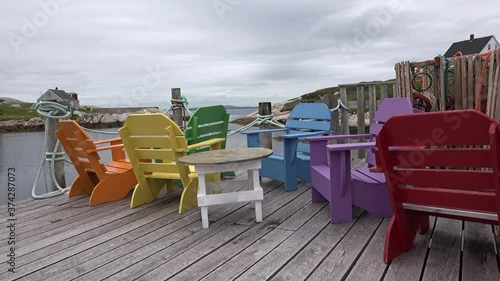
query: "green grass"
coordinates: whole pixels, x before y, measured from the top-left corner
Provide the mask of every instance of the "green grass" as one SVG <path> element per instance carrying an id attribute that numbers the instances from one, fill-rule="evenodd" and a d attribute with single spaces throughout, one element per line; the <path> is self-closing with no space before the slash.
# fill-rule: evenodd
<path id="1" fill-rule="evenodd" d="M 20 108 L 12 107 L 10 106 L 13 104 L 0 104 L 0 121 L 15 120 L 28 120 L 34 117 L 39 117 L 39 115 L 36 111 L 34 107 L 32 107 L 33 103 L 16 103 L 21 106 Z"/>

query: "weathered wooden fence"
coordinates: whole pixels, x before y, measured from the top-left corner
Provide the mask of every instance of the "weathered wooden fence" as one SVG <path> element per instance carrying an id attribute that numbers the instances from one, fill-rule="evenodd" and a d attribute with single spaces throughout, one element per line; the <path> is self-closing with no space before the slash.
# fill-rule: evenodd
<path id="1" fill-rule="evenodd" d="M 357 116 L 357 131 L 348 128 L 348 112 L 345 110 L 339 110 L 340 114 L 335 114 L 333 118 L 333 129 L 337 132 L 344 134 L 355 133 L 359 133 L 361 134 L 365 132 L 365 127 L 369 125 L 365 121 L 365 112 L 369 112 L 369 119 L 372 120 L 375 112 L 376 111 L 381 100 L 387 97 L 392 97 L 396 86 L 395 82 L 363 82 L 365 83 L 349 84 L 340 84 L 340 99 L 344 105 L 348 106 L 351 112 L 356 112 Z M 334 108 L 337 104 L 337 100 L 327 95 L 323 100 L 330 108 Z M 355 100 L 353 101 L 348 101 L 348 96 L 354 96 Z"/>
<path id="2" fill-rule="evenodd" d="M 400 62 L 395 65 L 396 81 L 395 97 L 408 97 L 413 99 L 417 102 L 427 103 L 427 111 L 438 111 L 458 109 L 472 109 L 481 110 L 497 121 L 500 121 L 500 48 L 487 53 L 447 58 L 440 56 L 430 60 L 419 62 Z"/>
<path id="3" fill-rule="evenodd" d="M 333 130 L 337 132 L 337 134 L 364 134 L 368 125 L 365 119 L 365 112 L 369 112 L 369 121 L 371 122 L 381 100 L 387 97 L 392 97 L 396 86 L 395 82 L 364 82 L 366 83 L 348 84 L 343 84 L 339 85 L 340 91 L 339 90 L 340 99 L 344 105 L 348 106 L 350 112 L 356 111 L 357 117 L 357 126 L 354 128 L 350 128 L 348 124 L 348 111 L 340 108 L 340 109 L 334 112 L 332 123 Z M 330 109 L 337 107 L 338 97 L 334 97 L 333 95 L 326 95 L 323 99 Z M 348 101 L 348 96 L 354 97 L 355 97 L 356 101 Z M 360 159 L 364 157 L 364 151 L 360 151 L 359 155 Z M 362 139 L 357 141 L 363 141 Z"/>

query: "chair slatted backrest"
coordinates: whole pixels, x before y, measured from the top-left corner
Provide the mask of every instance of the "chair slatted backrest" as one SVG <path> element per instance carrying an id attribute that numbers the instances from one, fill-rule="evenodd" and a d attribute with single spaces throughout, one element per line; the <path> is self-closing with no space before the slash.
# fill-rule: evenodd
<path id="1" fill-rule="evenodd" d="M 96 179 L 92 179 L 87 171 L 94 173 L 100 181 L 106 177 L 106 166 L 100 162 L 100 157 L 96 150 L 97 148 L 94 142 L 81 126 L 76 122 L 72 120 L 62 120 L 58 122 L 58 131 L 55 132 L 66 153 L 73 164 L 79 175 L 82 179 L 86 181 L 90 179 L 95 183 Z"/>
<path id="2" fill-rule="evenodd" d="M 400 114 L 409 114 L 414 112 L 414 110 L 411 101 L 407 98 L 387 98 L 382 100 L 375 114 L 373 119 L 370 124 L 369 132 L 371 135 L 370 141 L 375 141 L 375 137 L 379 132 L 384 124 L 392 116 Z M 374 150 L 369 150 L 366 155 L 366 162 L 371 166 L 376 166 L 376 159 Z"/>
<path id="3" fill-rule="evenodd" d="M 392 200 L 393 208 L 402 208 L 402 203 L 406 204 L 491 213 L 498 215 L 500 199 L 497 195 L 500 191 L 498 164 L 500 160 L 500 134 L 499 125 L 493 120 L 480 112 L 469 110 L 425 113 L 406 115 L 401 115 L 391 118 L 384 126 L 377 137 L 378 147 L 381 152 L 383 166 Z"/>
<path id="4" fill-rule="evenodd" d="M 187 144 L 181 129 L 171 119 L 164 115 L 159 114 L 132 114 L 128 116 L 123 126 L 119 131 L 127 153 L 139 183 L 145 185 L 146 178 L 180 178 L 184 186 L 188 185 L 189 177 L 189 166 L 178 163 L 177 159 L 184 155 L 183 151 L 177 150 L 186 148 Z"/>
<path id="5" fill-rule="evenodd" d="M 226 110 L 222 105 L 215 105 L 213 106 L 201 107 L 196 110 L 187 123 L 185 132 L 184 133 L 188 145 L 199 143 L 214 138 L 222 138 L 226 139 L 228 131 L 229 115 Z M 208 146 L 194 150 L 197 152 L 209 150 Z M 225 141 L 221 144 L 221 148 L 224 149 L 226 142 Z M 193 151 L 188 152 L 193 154 Z"/>
<path id="6" fill-rule="evenodd" d="M 326 135 L 331 129 L 331 112 L 324 103 L 298 103 L 290 113 L 288 119 L 285 124 L 285 127 L 289 130 L 287 134 L 324 131 Z M 298 143 L 297 152 L 309 154 L 310 151 L 309 144 L 305 143 Z"/>

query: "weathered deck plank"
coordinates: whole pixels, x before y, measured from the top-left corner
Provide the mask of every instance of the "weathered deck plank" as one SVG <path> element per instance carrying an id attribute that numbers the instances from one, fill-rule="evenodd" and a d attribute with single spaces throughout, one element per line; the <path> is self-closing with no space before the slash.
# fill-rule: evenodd
<path id="1" fill-rule="evenodd" d="M 491 225 L 469 222 L 465 222 L 464 227 L 464 241 L 463 250 L 462 273 L 462 280 L 470 280 L 485 281 L 498 279 L 498 275 L 497 260 L 495 248 L 495 239 L 493 230 Z"/>
<path id="2" fill-rule="evenodd" d="M 353 281 L 362 280 L 367 281 L 374 280 L 380 280 L 384 274 L 387 267 L 383 262 L 383 253 L 385 237 L 386 230 L 390 219 L 384 219 L 378 228 L 376 232 L 365 249 L 345 280 L 348 281 Z"/>
<path id="3" fill-rule="evenodd" d="M 126 216 L 127 212 L 122 210 L 123 217 L 111 222 L 102 224 L 93 224 L 94 228 L 90 229 L 84 228 L 69 230 L 53 237 L 46 238 L 36 243 L 17 242 L 25 247 L 20 247 L 17 254 L 23 261 L 16 272 L 15 276 L 21 276 L 52 264 L 62 259 L 76 254 L 84 249 L 98 245 L 103 236 L 109 240 L 128 231 L 140 227 L 149 221 L 146 216 L 153 214 L 161 215 L 160 211 L 166 212 L 163 215 L 171 213 L 173 218 L 177 219 L 175 205 L 170 205 L 165 208 L 161 203 L 166 203 L 179 198 L 179 193 L 176 194 L 164 197 L 141 208 L 134 209 Z M 3 270 L 0 276 L 0 280 L 3 280 Z M 1 267 L 7 266 L 2 264 Z"/>
<path id="4" fill-rule="evenodd" d="M 462 225 L 462 221 L 443 218 L 437 218 L 437 220 L 432 236 L 431 244 L 422 280 L 424 281 L 443 280 L 448 280 L 450 281 L 459 280 L 460 270 L 460 265 Z"/>
<path id="5" fill-rule="evenodd" d="M 165 207 L 161 202 L 162 198 L 155 201 L 160 201 L 155 204 L 151 203 L 143 206 L 151 206 L 144 211 L 116 221 L 110 224 L 99 227 L 91 231 L 73 237 L 77 239 L 80 238 L 80 243 L 60 246 L 61 242 L 49 248 L 57 248 L 59 250 L 48 256 L 38 257 L 34 266 L 30 266 L 29 269 L 33 270 L 40 266 L 44 266 L 63 260 L 55 266 L 37 271 L 31 276 L 43 276 L 47 275 L 52 276 L 66 270 L 74 269 L 83 274 L 87 265 L 92 262 L 92 259 L 104 253 L 109 254 L 115 248 L 120 247 L 137 239 L 141 242 L 145 236 L 150 239 L 153 233 L 159 233 L 160 237 L 168 233 L 181 229 L 193 221 L 199 220 L 199 213 L 193 211 L 185 213 L 181 215 L 177 215 L 179 192 L 173 198 L 173 204 Z M 96 230 L 100 228 L 105 229 L 110 229 L 107 231 L 99 231 L 95 236 Z M 75 239 L 67 239 L 62 242 L 62 244 L 74 241 Z M 103 261 L 95 261 L 98 265 L 102 265 Z M 131 223 L 137 218 L 142 219 L 135 223 Z M 76 270 L 73 264 L 78 264 Z M 106 260 L 109 260 L 109 255 Z"/>
<path id="6" fill-rule="evenodd" d="M 94 258 L 80 264 L 75 268 L 71 268 L 63 274 L 56 276 L 58 280 L 66 280 L 80 276 L 87 278 L 85 274 L 99 274 L 97 273 L 92 273 L 93 270 L 104 271 L 110 267 L 111 272 L 123 269 L 122 258 L 131 261 L 135 257 L 145 257 L 161 249 L 175 244 L 182 240 L 196 235 L 201 229 L 200 214 L 197 210 L 181 215 L 186 217 L 181 221 L 177 221 L 156 230 L 149 225 L 138 233 L 129 233 L 126 235 L 127 243 L 121 243 L 119 247 L 105 251 L 103 256 L 99 258 Z M 222 222 L 224 222 L 228 227 L 230 219 L 224 219 L 224 215 L 230 214 L 234 213 L 241 216 L 248 215 L 248 210 L 240 210 L 245 203 L 244 203 L 216 207 L 211 215 L 220 217 Z M 281 192 L 272 192 L 279 189 L 272 189 L 266 194 L 270 201 Z M 114 241 L 110 241 L 99 246 L 103 248 L 113 247 Z M 214 234 L 222 230 L 222 223 L 214 230 Z M 199 240 L 206 239 L 210 236 L 206 233 Z M 102 262 L 103 258 L 107 262 Z"/>
<path id="7" fill-rule="evenodd" d="M 17 230 L 16 274 L 7 273 L 8 264 L 0 263 L 0 280 L 206 280 L 381 280 L 385 281 L 404 280 L 497 280 L 498 272 L 496 247 L 500 236 L 494 233 L 489 225 L 465 222 L 462 236 L 462 221 L 431 218 L 431 227 L 425 235 L 417 235 L 413 249 L 386 265 L 381 261 L 387 221 L 375 218 L 355 208 L 356 219 L 351 223 L 329 224 L 329 205 L 311 203 L 309 184 L 301 183 L 298 192 L 284 192 L 281 183 L 265 179 L 261 182 L 265 192 L 263 204 L 263 223 L 255 223 L 254 212 L 247 202 L 210 207 L 210 228 L 202 230 L 199 209 L 177 215 L 180 191 L 176 191 L 135 209 L 128 209 L 128 199 L 88 208 L 88 197 L 73 198 L 59 197 L 43 200 L 27 200 L 19 204 L 20 219 Z M 0 235 L 8 233 L 2 228 Z M 363 161 L 352 161 L 354 165 Z M 6 259 L 3 253 L 0 261 Z"/>
<path id="8" fill-rule="evenodd" d="M 308 279 L 312 281 L 317 280 L 341 280 L 346 277 L 353 263 L 356 262 L 366 246 L 369 242 L 381 223 L 381 219 L 377 219 L 366 213 L 364 213 L 352 228 L 348 232 L 345 236 L 328 255 L 314 271 Z"/>
<path id="9" fill-rule="evenodd" d="M 398 281 L 402 280 L 409 281 L 419 281 L 425 264 L 429 244 L 436 220 L 436 217 L 430 217 L 430 228 L 424 235 L 417 234 L 411 251 L 402 254 L 392 261 L 383 280 L 386 281 Z"/>
<path id="10" fill-rule="evenodd" d="M 359 208 L 354 208 L 354 215 L 356 218 L 352 223 L 329 224 L 305 247 L 296 255 L 290 259 L 286 265 L 279 270 L 272 278 L 272 280 L 305 280 L 314 270 L 318 265 L 339 242 L 345 237 L 347 232 L 358 222 L 361 212 Z"/>
<path id="11" fill-rule="evenodd" d="M 227 255 L 232 253 L 239 252 L 244 249 L 249 245 L 268 233 L 278 225 L 287 219 L 310 201 L 310 195 L 304 191 L 310 190 L 303 185 L 300 185 L 294 197 L 289 191 L 280 197 L 288 196 L 294 198 L 285 204 L 276 201 L 274 204 L 280 204 L 282 207 L 273 212 L 266 212 L 266 219 L 260 224 L 254 224 L 254 226 L 248 226 L 238 235 L 233 237 L 232 241 L 222 250 L 218 250 L 219 247 L 214 247 L 210 245 L 218 242 L 216 237 L 210 240 L 216 240 L 212 241 L 207 240 L 172 259 L 137 279 L 140 280 L 164 280 L 172 277 L 194 263 L 211 253 L 210 258 L 215 261 L 224 261 Z"/>
<path id="12" fill-rule="evenodd" d="M 299 226 L 295 224 L 302 221 L 294 216 L 276 228 L 296 231 L 288 237 L 281 237 L 277 239 L 281 244 L 274 248 L 265 248 L 264 251 L 269 251 L 264 257 L 256 262 L 252 262 L 253 253 L 242 255 L 229 261 L 233 266 L 227 269 L 222 266 L 207 276 L 204 280 L 231 280 L 235 277 L 239 280 L 255 280 L 255 276 L 265 279 L 270 277 L 285 264 L 304 247 L 322 230 L 329 224 L 329 208 L 322 204 L 315 204 L 311 202 L 302 209 L 298 214 L 303 214 L 307 216 L 314 215 L 310 220 Z M 234 272 L 234 268 L 239 269 Z"/>

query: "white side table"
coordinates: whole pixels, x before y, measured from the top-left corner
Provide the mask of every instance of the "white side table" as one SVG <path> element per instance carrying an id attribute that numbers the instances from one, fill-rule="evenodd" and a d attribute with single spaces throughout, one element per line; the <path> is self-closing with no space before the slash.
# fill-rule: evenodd
<path id="1" fill-rule="evenodd" d="M 263 199 L 263 191 L 259 181 L 259 170 L 261 167 L 261 158 L 268 156 L 272 154 L 272 150 L 264 148 L 238 148 L 234 149 L 226 149 L 209 151 L 183 156 L 177 160 L 181 163 L 195 166 L 195 171 L 199 176 L 199 181 L 197 197 L 198 201 L 198 205 L 201 209 L 202 223 L 203 228 L 209 228 L 208 211 L 208 206 L 222 204 L 253 201 L 255 205 L 256 221 L 261 223 L 262 219 L 262 211 L 261 202 Z M 206 194 L 206 181 L 205 174 L 224 172 L 234 170 L 248 170 L 247 190 L 227 193 Z"/>

